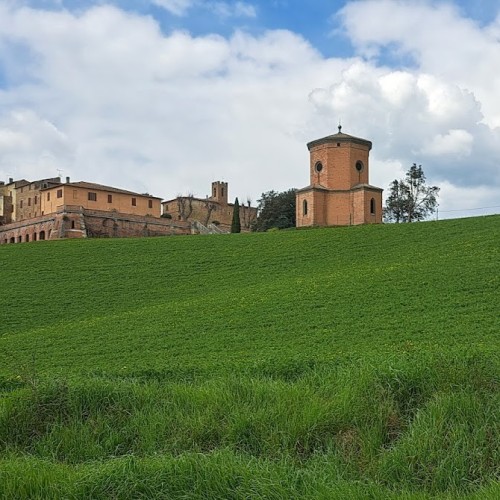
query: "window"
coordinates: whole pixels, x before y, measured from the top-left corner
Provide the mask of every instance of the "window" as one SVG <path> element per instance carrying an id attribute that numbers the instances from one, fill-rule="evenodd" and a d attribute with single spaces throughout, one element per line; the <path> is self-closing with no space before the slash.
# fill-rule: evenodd
<path id="1" fill-rule="evenodd" d="M 112 201 L 112 196 L 113 195 L 109 194 L 107 196 L 107 201 L 108 203 L 112 203 L 113 199 Z"/>
<path id="2" fill-rule="evenodd" d="M 63 194 L 63 190 L 62 189 L 58 189 L 57 192 L 57 198 L 62 198 Z"/>
<path id="3" fill-rule="evenodd" d="M 28 200 L 28 206 L 31 206 L 31 197 L 29 197 Z"/>
<path id="4" fill-rule="evenodd" d="M 213 188 L 213 197 L 216 197 L 217 193 L 216 188 Z"/>
<path id="5" fill-rule="evenodd" d="M 303 216 L 306 216 L 308 212 L 308 205 L 307 200 L 303 200 Z"/>
<path id="6" fill-rule="evenodd" d="M 224 189 L 222 186 L 221 191 L 221 196 L 224 197 Z"/>
<path id="7" fill-rule="evenodd" d="M 23 200 L 21 200 L 20 203 L 20 207 L 22 210 L 23 206 Z"/>
<path id="8" fill-rule="evenodd" d="M 38 201 L 38 197 L 36 195 L 34 198 L 34 204 L 36 205 Z"/>
<path id="9" fill-rule="evenodd" d="M 93 192 L 88 192 L 88 200 L 91 201 L 97 201 L 97 193 Z"/>
<path id="10" fill-rule="evenodd" d="M 73 221 L 75 220 L 71 221 L 71 229 L 75 229 L 75 221 Z"/>
<path id="11" fill-rule="evenodd" d="M 47 201 L 50 201 L 50 192 L 48 192 L 47 195 Z"/>
<path id="12" fill-rule="evenodd" d="M 317 162 L 315 165 L 315 169 L 318 173 L 322 171 L 323 167 L 322 163 L 321 162 Z"/>
<path id="13" fill-rule="evenodd" d="M 131 199 L 132 206 L 136 206 L 137 204 L 137 200 L 136 198 L 132 198 L 132 201 Z"/>
<path id="14" fill-rule="evenodd" d="M 148 200 L 148 208 L 152 209 L 153 207 L 153 200 Z"/>
<path id="15" fill-rule="evenodd" d="M 371 198 L 370 203 L 370 211 L 372 215 L 375 215 L 376 211 L 375 202 L 374 198 Z"/>
<path id="16" fill-rule="evenodd" d="M 362 171 L 364 167 L 362 162 L 361 161 L 357 161 L 356 164 L 356 169 L 359 173 L 360 172 Z"/>

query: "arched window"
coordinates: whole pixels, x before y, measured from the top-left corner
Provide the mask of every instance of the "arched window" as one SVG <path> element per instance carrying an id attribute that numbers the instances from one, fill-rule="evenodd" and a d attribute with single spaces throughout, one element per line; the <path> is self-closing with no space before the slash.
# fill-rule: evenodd
<path id="1" fill-rule="evenodd" d="M 306 216 L 308 212 L 308 205 L 307 200 L 303 200 L 303 216 Z"/>
<path id="2" fill-rule="evenodd" d="M 370 211 L 372 215 L 375 215 L 376 211 L 375 202 L 374 198 L 371 198 L 370 203 Z"/>

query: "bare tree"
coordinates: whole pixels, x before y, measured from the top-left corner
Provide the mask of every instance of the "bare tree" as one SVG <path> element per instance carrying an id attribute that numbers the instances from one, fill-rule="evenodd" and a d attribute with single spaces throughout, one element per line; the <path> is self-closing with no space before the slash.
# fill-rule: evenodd
<path id="1" fill-rule="evenodd" d="M 204 226 L 208 226 L 213 211 L 215 211 L 217 207 L 217 203 L 215 203 L 207 196 L 206 201 L 205 199 L 204 205 L 206 212 L 206 216 L 204 222 Z"/>
<path id="2" fill-rule="evenodd" d="M 193 200 L 194 196 L 191 193 L 186 196 L 177 196 L 178 211 L 182 221 L 188 220 L 192 213 L 193 209 Z"/>

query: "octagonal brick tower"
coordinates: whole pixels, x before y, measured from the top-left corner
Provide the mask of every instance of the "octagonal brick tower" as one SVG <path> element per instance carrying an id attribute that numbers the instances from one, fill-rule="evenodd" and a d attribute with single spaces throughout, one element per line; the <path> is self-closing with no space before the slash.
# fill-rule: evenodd
<path id="1" fill-rule="evenodd" d="M 310 184 L 305 188 L 298 190 L 296 200 L 296 227 L 313 226 L 339 226 L 376 223 L 382 223 L 382 189 L 369 184 L 369 153 L 373 145 L 370 141 L 342 133 L 340 124 L 339 133 L 313 141 L 307 144 L 310 154 Z"/>

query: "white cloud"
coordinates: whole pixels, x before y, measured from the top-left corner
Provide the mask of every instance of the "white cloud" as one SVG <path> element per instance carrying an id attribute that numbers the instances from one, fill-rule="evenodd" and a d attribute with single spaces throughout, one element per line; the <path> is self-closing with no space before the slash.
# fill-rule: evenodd
<path id="1" fill-rule="evenodd" d="M 234 4 L 228 2 L 217 1 L 213 2 L 208 2 L 206 7 L 214 12 L 217 16 L 222 18 L 237 17 L 244 17 L 253 18 L 257 17 L 257 12 L 255 6 L 244 2 L 238 1 Z"/>
<path id="2" fill-rule="evenodd" d="M 427 155 L 436 156 L 450 155 L 455 158 L 458 158 L 464 156 L 470 156 L 474 139 L 471 133 L 464 130 L 454 129 L 443 135 L 439 134 L 434 138 L 430 144 L 426 145 L 422 148 L 422 152 Z"/>
<path id="3" fill-rule="evenodd" d="M 175 15 L 180 16 L 184 15 L 190 7 L 191 8 L 196 2 L 196 0 L 151 0 L 153 4 L 154 4 L 165 9 L 171 13 Z"/>
<path id="4" fill-rule="evenodd" d="M 73 160 L 74 149 L 67 137 L 53 124 L 42 118 L 32 111 L 23 109 L 16 109 L 0 118 L 0 171 L 5 172 L 4 177 L 25 177 L 32 178 L 57 176 L 57 169 L 66 170 Z"/>
<path id="5" fill-rule="evenodd" d="M 218 17 L 225 19 L 232 17 L 243 17 L 254 18 L 258 15 L 254 5 L 241 1 L 232 2 L 222 1 L 190 0 L 151 0 L 153 4 L 163 8 L 175 15 L 179 16 L 183 16 L 191 9 L 195 7 L 213 12 Z"/>
<path id="6" fill-rule="evenodd" d="M 462 17 L 459 10 L 450 3 L 438 4 L 434 6 L 428 2 L 401 0 L 365 0 L 348 3 L 340 14 L 346 33 L 361 52 L 368 51 L 378 54 L 382 48 L 389 47 L 409 55 L 416 61 L 419 71 L 436 76 L 454 83 L 460 88 L 473 90 L 475 97 L 483 103 L 484 122 L 492 126 L 500 126 L 500 101 L 497 97 L 500 80 L 500 43 L 498 35 L 500 22 L 500 16 L 491 27 L 482 28 L 472 20 Z"/>

